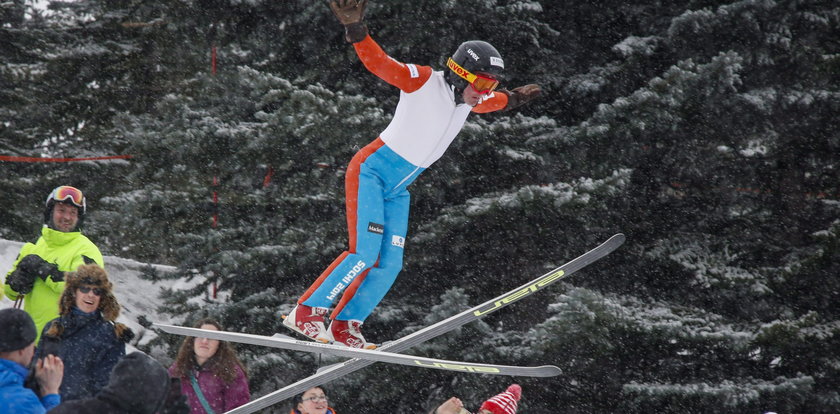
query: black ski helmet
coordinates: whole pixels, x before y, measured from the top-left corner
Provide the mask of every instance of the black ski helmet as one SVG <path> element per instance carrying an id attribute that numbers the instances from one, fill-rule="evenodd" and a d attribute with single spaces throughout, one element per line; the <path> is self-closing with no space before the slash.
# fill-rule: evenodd
<path id="1" fill-rule="evenodd" d="M 497 79 L 501 79 L 504 68 L 504 62 L 500 54 L 497 49 L 487 42 L 478 40 L 471 40 L 461 44 L 451 58 L 456 63 L 465 69 L 473 73 L 482 73 L 490 75 Z M 445 72 L 445 78 L 449 84 L 453 86 L 456 92 L 456 98 L 460 98 L 460 94 L 468 85 L 467 81 L 462 78 L 450 69 Z"/>
<path id="2" fill-rule="evenodd" d="M 59 186 L 52 190 L 46 199 L 45 203 L 44 218 L 44 223 L 51 228 L 55 228 L 52 222 L 52 216 L 54 205 L 58 202 L 74 206 L 78 211 L 78 222 L 75 229 L 80 229 L 83 223 L 86 211 L 86 199 L 81 190 L 71 186 Z"/>

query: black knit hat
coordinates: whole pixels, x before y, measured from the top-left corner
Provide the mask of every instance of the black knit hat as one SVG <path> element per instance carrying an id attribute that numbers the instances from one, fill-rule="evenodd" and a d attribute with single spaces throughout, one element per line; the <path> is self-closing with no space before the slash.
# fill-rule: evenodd
<path id="1" fill-rule="evenodd" d="M 0 332 L 2 332 L 2 336 L 0 336 L 0 352 L 8 352 L 20 350 L 34 343 L 37 335 L 36 327 L 31 317 L 25 311 L 14 308 L 0 309 Z"/>

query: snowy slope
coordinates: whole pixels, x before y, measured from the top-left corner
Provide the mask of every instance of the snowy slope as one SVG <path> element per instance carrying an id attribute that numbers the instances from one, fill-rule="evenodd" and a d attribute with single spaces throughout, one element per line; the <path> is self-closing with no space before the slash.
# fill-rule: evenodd
<path id="1" fill-rule="evenodd" d="M 148 264 L 112 256 L 104 256 L 105 267 L 114 286 L 115 294 L 122 308 L 121 314 L 118 321 L 130 326 L 136 335 L 134 343 L 144 344 L 156 336 L 153 332 L 145 330 L 137 321 L 140 316 L 144 316 L 151 321 L 166 323 L 179 323 L 181 320 L 173 320 L 167 315 L 158 313 L 158 308 L 163 304 L 158 294 L 163 287 L 180 288 L 185 288 L 200 282 L 195 279 L 188 282 L 184 280 L 165 280 L 157 282 L 142 279 L 140 276 L 143 270 Z M 0 273 L 4 281 L 6 274 L 10 269 L 23 243 L 0 239 Z M 160 274 L 174 271 L 175 267 L 160 265 L 152 265 Z M 12 301 L 4 297 L 0 303 L 0 309 L 12 306 Z"/>

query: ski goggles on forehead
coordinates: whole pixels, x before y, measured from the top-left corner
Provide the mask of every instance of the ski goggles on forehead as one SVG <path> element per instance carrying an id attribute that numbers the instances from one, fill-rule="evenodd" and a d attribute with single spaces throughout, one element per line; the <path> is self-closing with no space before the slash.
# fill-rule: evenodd
<path id="1" fill-rule="evenodd" d="M 463 68 L 450 57 L 447 62 L 447 67 L 470 84 L 476 92 L 484 94 L 490 93 L 498 87 L 499 81 L 491 76 L 480 74 L 474 74 Z"/>
<path id="2" fill-rule="evenodd" d="M 47 199 L 47 205 L 50 200 L 63 201 L 68 201 L 68 200 L 78 207 L 84 209 L 86 206 L 85 198 L 82 192 L 77 188 L 70 186 L 61 186 L 54 189 L 53 191 Z"/>

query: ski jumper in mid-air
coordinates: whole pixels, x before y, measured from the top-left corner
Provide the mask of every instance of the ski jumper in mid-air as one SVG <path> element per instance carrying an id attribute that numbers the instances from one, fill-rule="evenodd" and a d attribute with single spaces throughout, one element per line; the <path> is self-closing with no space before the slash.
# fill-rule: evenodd
<path id="1" fill-rule="evenodd" d="M 446 71 L 435 71 L 429 66 L 402 63 L 388 56 L 369 35 L 363 21 L 366 0 L 338 0 L 330 3 L 330 7 L 344 26 L 347 41 L 353 44 L 359 58 L 368 70 L 386 82 L 400 89 L 400 98 L 392 120 L 379 137 L 356 153 L 346 170 L 345 185 L 349 248 L 336 259 L 298 300 L 297 305 L 283 321 L 285 326 L 320 342 L 333 342 L 356 348 L 375 348 L 361 335 L 361 326 L 393 284 L 402 267 L 404 247 L 408 225 L 410 195 L 407 188 L 424 170 L 441 157 L 461 129 L 471 112 L 484 113 L 514 108 L 539 95 L 540 87 L 532 84 L 506 91 L 496 89 L 505 64 L 498 51 L 487 42 L 469 41 L 462 44 L 448 61 Z M 331 323 L 327 328 L 325 319 L 330 308 L 337 299 L 337 304 L 330 317 Z"/>

